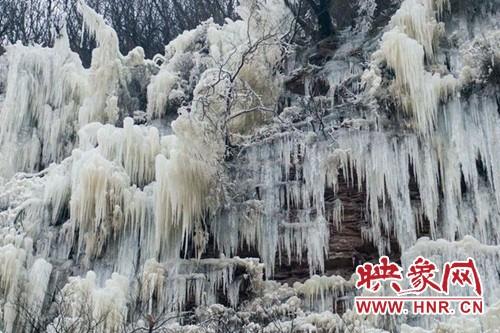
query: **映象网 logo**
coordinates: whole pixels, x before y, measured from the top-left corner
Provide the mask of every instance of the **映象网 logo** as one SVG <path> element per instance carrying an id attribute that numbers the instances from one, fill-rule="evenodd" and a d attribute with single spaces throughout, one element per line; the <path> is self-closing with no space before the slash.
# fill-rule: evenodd
<path id="1" fill-rule="evenodd" d="M 401 288 L 401 284 L 404 280 L 402 267 L 395 263 L 391 262 L 387 256 L 381 256 L 378 264 L 366 263 L 357 267 L 356 272 L 357 277 L 356 288 L 375 293 L 381 289 L 383 282 L 387 282 L 395 296 L 360 296 L 355 298 L 355 309 L 358 314 L 409 314 L 406 304 L 410 304 L 412 314 L 430 314 L 451 315 L 456 313 L 456 309 L 463 315 L 475 315 L 483 313 L 482 283 L 474 259 L 470 258 L 464 261 L 446 262 L 442 268 L 441 280 L 437 280 L 438 267 L 432 261 L 420 256 L 416 258 L 408 268 L 405 276 L 410 287 L 406 289 Z M 450 289 L 452 285 L 473 290 L 473 296 L 458 296 L 450 295 Z M 421 296 L 425 291 L 432 291 L 434 296 Z"/>

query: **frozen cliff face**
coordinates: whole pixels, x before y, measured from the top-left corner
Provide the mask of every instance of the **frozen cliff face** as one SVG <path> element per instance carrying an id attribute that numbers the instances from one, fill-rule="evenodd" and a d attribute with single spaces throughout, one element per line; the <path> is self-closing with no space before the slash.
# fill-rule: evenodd
<path id="1" fill-rule="evenodd" d="M 69 48 L 64 32 L 53 48 L 11 45 L 0 59 L 0 329 L 6 332 L 46 331 L 51 332 L 116 332 L 146 330 L 177 332 L 332 332 L 437 331 L 460 332 L 463 327 L 491 333 L 498 327 L 500 211 L 500 131 L 498 97 L 500 52 L 497 1 L 407 0 L 400 2 L 363 0 L 351 4 L 353 23 L 337 33 L 331 45 L 327 39 L 304 53 L 291 42 L 292 15 L 281 0 L 242 1 L 237 13 L 242 19 L 219 26 L 209 20 L 166 45 L 164 54 L 147 61 L 139 47 L 125 56 L 119 52 L 116 34 L 103 18 L 82 2 L 78 4 L 86 29 L 98 41 L 88 70 Z M 351 307 L 356 292 L 352 275 L 355 261 L 370 259 L 388 253 L 407 267 L 419 254 L 440 262 L 474 256 L 487 287 L 487 314 L 480 318 L 447 318 L 439 324 L 432 318 L 358 316 Z M 272 281 L 289 270 L 289 281 Z M 303 85 L 292 93 L 284 82 Z"/>

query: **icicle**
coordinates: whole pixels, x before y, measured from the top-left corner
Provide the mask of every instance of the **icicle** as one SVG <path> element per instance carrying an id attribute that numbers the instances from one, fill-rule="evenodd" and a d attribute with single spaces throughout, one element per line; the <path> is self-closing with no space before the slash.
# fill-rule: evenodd
<path id="1" fill-rule="evenodd" d="M 0 300 L 3 307 L 3 318 L 4 328 L 6 332 L 13 332 L 15 322 L 18 315 L 18 305 L 20 289 L 25 271 L 25 266 L 28 255 L 26 249 L 21 247 L 23 238 L 19 236 L 18 238 L 9 240 L 4 238 L 2 247 L 0 247 Z"/>
<path id="2" fill-rule="evenodd" d="M 160 309 L 160 312 L 168 306 L 162 301 L 164 300 L 163 296 L 165 292 L 164 287 L 165 280 L 165 276 L 166 272 L 162 265 L 158 264 L 155 260 L 150 259 L 145 263 L 142 275 L 141 281 L 142 285 L 141 294 L 142 302 L 147 303 L 149 313 L 153 313 L 153 300 L 156 299 L 158 304 L 157 305 L 158 309 Z"/>
<path id="3" fill-rule="evenodd" d="M 72 194 L 70 208 L 71 218 L 78 227 L 79 231 L 78 247 L 80 251 L 85 241 L 85 254 L 88 259 L 98 256 L 101 252 L 109 236 L 121 228 L 124 206 L 123 193 L 129 186 L 129 178 L 122 170 L 112 163 L 106 160 L 94 151 L 84 152 L 75 151 L 73 154 L 74 162 L 72 174 Z"/>
<path id="4" fill-rule="evenodd" d="M 29 272 L 28 282 L 26 288 L 26 298 L 28 311 L 30 316 L 37 321 L 42 313 L 45 299 L 47 295 L 52 269 L 52 265 L 42 258 L 38 258 L 34 263 Z"/>
<path id="5" fill-rule="evenodd" d="M 73 147 L 74 142 L 69 139 L 75 131 L 74 124 L 78 113 L 79 103 L 87 91 L 85 72 L 77 55 L 71 52 L 69 48 L 63 41 L 59 40 L 53 48 L 27 47 L 17 44 L 9 47 L 7 53 L 9 60 L 9 70 L 6 95 L 0 118 L 0 143 L 2 147 L 2 153 L 7 159 L 2 161 L 0 173 L 5 176 L 11 176 L 14 172 L 21 171 L 33 172 L 39 168 L 48 166 L 52 162 L 58 162 L 68 155 Z"/>
<path id="6" fill-rule="evenodd" d="M 63 215 L 64 215 L 70 200 L 71 192 L 71 180 L 68 162 L 67 160 L 58 166 L 52 166 L 49 170 L 46 177 L 47 177 L 44 193 L 44 202 L 51 214 L 51 223 L 56 224 Z"/>
<path id="7" fill-rule="evenodd" d="M 169 138 L 167 149 L 167 157 L 159 154 L 156 158 L 156 177 L 157 183 L 155 191 L 156 209 L 155 213 L 156 225 L 156 241 L 157 251 L 163 255 L 175 256 L 179 254 L 166 249 L 167 243 L 173 250 L 178 252 L 179 248 L 173 244 L 184 242 L 187 247 L 187 239 L 193 231 L 196 224 L 201 222 L 210 206 L 209 195 L 219 168 L 219 160 L 222 155 L 220 143 L 216 141 L 207 141 L 214 138 L 206 137 L 205 124 L 200 121 L 192 115 L 183 112 L 172 124 L 175 134 Z M 198 253 L 203 249 L 205 239 L 201 238 L 195 245 Z"/>
<path id="8" fill-rule="evenodd" d="M 435 44 L 438 26 L 434 16 L 433 8 L 429 6 L 430 1 L 410 0 L 406 0 L 401 5 L 401 6 L 391 19 L 391 25 L 399 27 L 401 31 L 405 33 L 410 37 L 415 39 L 423 46 L 426 53 L 429 58 L 433 58 L 434 54 L 434 46 Z"/>
<path id="9" fill-rule="evenodd" d="M 159 118 L 162 116 L 167 105 L 167 102 L 174 97 L 172 94 L 177 91 L 175 88 L 179 78 L 167 70 L 161 70 L 157 75 L 152 78 L 151 82 L 148 86 L 148 114 L 153 118 Z"/>
<path id="10" fill-rule="evenodd" d="M 78 116 L 79 125 L 82 126 L 95 121 L 114 124 L 118 119 L 119 115 L 118 104 L 118 89 L 121 82 L 126 80 L 123 77 L 124 69 L 124 65 L 127 59 L 122 56 L 119 50 L 118 39 L 116 32 L 109 26 L 105 22 L 103 17 L 87 6 L 83 0 L 79 0 L 77 4 L 78 12 L 82 15 L 84 27 L 88 29 L 90 36 L 95 37 L 97 46 L 92 53 L 92 59 L 91 66 L 88 77 L 89 83 L 89 91 L 87 96 L 83 100 Z"/>
<path id="11" fill-rule="evenodd" d="M 397 95 L 399 103 L 407 114 L 412 115 L 416 123 L 416 128 L 424 135 L 428 135 L 433 132 L 436 121 L 438 107 L 441 100 L 445 100 L 452 95 L 460 84 L 460 80 L 456 79 L 449 75 L 442 78 L 439 74 L 433 74 L 425 70 L 424 65 L 425 55 L 432 59 L 435 53 L 434 46 L 438 30 L 438 25 L 435 18 L 436 14 L 434 10 L 435 6 L 440 16 L 443 6 L 447 1 L 438 1 L 435 5 L 433 0 L 420 1 L 416 0 L 405 0 L 390 22 L 393 29 L 383 34 L 380 51 L 373 53 L 374 62 L 380 62 L 384 59 L 395 72 L 395 80 L 392 88 Z M 380 74 L 376 69 L 372 68 L 363 75 L 364 82 L 368 85 L 370 93 L 373 95 L 380 85 Z"/>
<path id="12" fill-rule="evenodd" d="M 396 138 L 388 138 L 385 134 L 376 132 L 370 133 L 365 132 L 354 135 L 347 133 L 339 134 L 337 139 L 341 150 L 348 150 L 349 164 L 342 163 L 344 174 L 351 178 L 356 174 L 358 187 L 366 183 L 367 203 L 370 214 L 371 227 L 369 231 L 371 240 L 377 240 L 379 251 L 384 252 L 383 235 L 390 234 L 391 229 L 395 231 L 400 244 L 403 248 L 416 240 L 416 227 L 410 200 L 408 167 L 409 163 L 409 152 L 407 146 L 407 141 L 398 142 Z M 391 218 L 386 215 L 390 212 Z M 351 167 L 355 172 L 351 171 Z"/>
<path id="13" fill-rule="evenodd" d="M 435 78 L 430 73 L 426 73 L 424 69 L 424 51 L 421 45 L 416 41 L 400 31 L 396 28 L 384 34 L 382 41 L 381 49 L 389 66 L 394 69 L 396 78 L 395 77 L 396 88 L 398 91 L 403 109 L 408 113 L 412 114 L 416 119 L 417 127 L 426 133 L 432 130 L 435 120 L 438 105 L 439 97 L 434 87 Z"/>
<path id="14" fill-rule="evenodd" d="M 160 151 L 160 137 L 157 129 L 153 127 L 147 128 L 133 125 L 133 119 L 128 117 L 124 119 L 124 125 L 123 129 L 115 127 L 111 125 L 105 125 L 96 131 L 96 139 L 99 151 L 106 159 L 116 162 L 123 166 L 130 178 L 132 183 L 141 186 L 148 184 L 154 180 L 154 172 L 155 157 Z M 80 132 L 82 137 L 79 141 L 94 141 L 90 138 L 86 138 L 88 130 L 84 127 Z"/>
<path id="15" fill-rule="evenodd" d="M 293 288 L 300 294 L 305 296 L 307 304 L 311 308 L 316 308 L 320 311 L 326 311 L 324 310 L 335 308 L 337 298 L 343 297 L 350 289 L 354 289 L 354 279 L 347 281 L 340 276 L 322 276 L 314 275 L 303 283 L 298 282 L 294 283 Z"/>
<path id="16" fill-rule="evenodd" d="M 228 298 L 230 305 L 234 308 L 236 308 L 239 304 L 240 287 L 241 285 L 242 280 L 237 280 L 232 283 L 229 286 L 227 293 Z"/>
<path id="17" fill-rule="evenodd" d="M 290 223 L 282 223 L 281 226 L 284 230 L 282 235 L 280 235 L 280 246 L 285 249 L 288 257 L 288 265 L 291 265 L 292 257 L 297 259 L 300 263 L 302 260 L 302 253 L 307 251 L 307 260 L 311 276 L 317 271 L 324 272 L 324 259 L 328 252 L 329 240 L 328 222 L 323 218 L 321 218 L 314 222 Z"/>
<path id="18" fill-rule="evenodd" d="M 26 257 L 26 253 L 24 249 L 18 248 L 12 244 L 8 244 L 1 247 L 0 250 L 0 265 L 1 269 L 0 276 L 0 289 L 3 295 L 8 295 L 13 287 L 17 282 L 18 275 L 23 268 Z"/>
<path id="19" fill-rule="evenodd" d="M 79 0 L 77 4 L 77 9 L 82 16 L 85 27 L 88 29 L 91 37 L 95 37 L 98 47 L 93 52 L 92 58 L 93 66 L 100 66 L 104 64 L 107 64 L 120 56 L 117 33 L 105 22 L 104 18 L 87 5 L 83 0 Z"/>
<path id="20" fill-rule="evenodd" d="M 341 223 L 343 219 L 344 215 L 344 208 L 341 200 L 339 199 L 335 199 L 333 206 L 334 204 L 332 215 L 332 219 L 337 229 L 340 229 L 341 227 Z"/>

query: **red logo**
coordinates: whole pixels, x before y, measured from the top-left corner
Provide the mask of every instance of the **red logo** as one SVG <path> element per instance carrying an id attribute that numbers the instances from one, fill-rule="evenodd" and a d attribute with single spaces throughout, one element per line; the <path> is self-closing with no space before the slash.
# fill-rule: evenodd
<path id="1" fill-rule="evenodd" d="M 400 286 L 404 279 L 402 267 L 396 263 L 392 263 L 387 256 L 381 256 L 378 264 L 366 263 L 357 267 L 356 271 L 357 277 L 355 288 L 375 292 L 379 291 L 383 283 L 387 284 L 397 296 L 383 297 L 370 296 L 366 297 L 356 297 L 356 308 L 358 313 L 365 314 L 371 313 L 380 314 L 385 313 L 396 314 L 409 313 L 404 307 L 404 302 L 412 302 L 413 313 L 430 314 L 451 314 L 456 313 L 452 306 L 455 302 L 462 314 L 477 314 L 483 312 L 482 284 L 474 259 L 469 258 L 465 261 L 446 262 L 442 268 L 441 280 L 438 279 L 439 269 L 435 263 L 430 260 L 420 256 L 416 258 L 408 268 L 405 276 L 410 287 L 406 290 Z M 465 288 L 471 288 L 476 296 L 472 297 L 468 296 L 458 297 L 449 295 L 450 284 Z M 423 297 L 419 295 L 427 291 L 431 291 L 438 296 Z"/>

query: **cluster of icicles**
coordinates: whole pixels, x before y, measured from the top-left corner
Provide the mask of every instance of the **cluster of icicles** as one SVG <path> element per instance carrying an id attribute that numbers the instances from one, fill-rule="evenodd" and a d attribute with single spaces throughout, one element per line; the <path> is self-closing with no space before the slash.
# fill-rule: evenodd
<path id="1" fill-rule="evenodd" d="M 395 77 L 388 87 L 409 120 L 408 134 L 396 136 L 388 131 L 335 130 L 333 144 L 310 132 L 282 133 L 243 148 L 241 168 L 233 175 L 242 197 L 230 198 L 220 182 L 229 178 L 223 166 L 225 146 L 217 124 L 224 123 L 224 97 L 232 83 L 259 96 L 268 104 L 276 103 L 281 86 L 274 68 L 280 60 L 281 48 L 277 40 L 267 41 L 240 71 L 236 80 L 220 73 L 230 73 L 240 67 L 240 57 L 259 37 L 286 28 L 292 17 L 280 0 L 266 0 L 256 10 L 253 1 L 243 1 L 239 13 L 242 19 L 219 26 L 209 21 L 182 35 L 167 46 L 164 55 L 148 61 L 139 47 L 123 57 L 119 51 L 116 33 L 89 6 L 78 4 L 87 29 L 97 42 L 90 69 L 84 69 L 77 55 L 71 52 L 65 35 L 51 48 L 10 45 L 7 52 L 9 70 L 6 93 L 0 111 L 0 172 L 2 176 L 0 224 L 0 296 L 2 331 L 19 333 L 28 325 L 21 312 L 30 311 L 30 318 L 42 318 L 43 306 L 59 307 L 52 327 L 78 327 L 82 332 L 90 322 L 79 320 L 90 313 L 90 321 L 103 323 L 94 329 L 99 332 L 122 332 L 127 320 L 139 313 L 164 313 L 182 311 L 190 301 L 197 305 L 218 303 L 221 293 L 235 309 L 239 304 L 240 286 L 249 283 L 257 294 L 275 285 L 262 282 L 262 275 L 272 278 L 277 259 L 282 262 L 302 261 L 305 254 L 312 279 L 294 285 L 292 294 L 303 297 L 304 308 L 319 312 L 336 307 L 336 299 L 352 294 L 353 280 L 315 275 L 324 272 L 331 224 L 341 227 L 343 207 L 342 201 L 325 202 L 325 189 L 339 190 L 339 176 L 365 190 L 369 224 L 363 234 L 384 253 L 390 251 L 390 235 L 394 234 L 403 252 L 403 267 L 421 253 L 447 260 L 465 255 L 475 257 L 489 289 L 488 304 L 494 304 L 500 291 L 498 272 L 500 229 L 500 147 L 499 118 L 495 99 L 479 93 L 463 99 L 458 91 L 471 80 L 472 70 L 443 75 L 429 72 L 430 64 L 438 64 L 437 40 L 444 27 L 438 20 L 450 5 L 446 0 L 405 0 L 393 17 L 370 66 L 362 78 L 368 96 L 375 101 L 387 87 L 383 85 L 382 64 L 392 69 Z M 134 110 L 128 110 L 122 99 L 137 67 L 146 72 L 149 126 L 134 125 Z M 302 317 L 303 328 L 338 327 L 343 320 L 330 312 Z M 170 102 L 193 94 L 190 108 L 180 108 L 178 118 L 168 127 L 162 119 Z M 416 240 L 423 220 L 430 225 L 430 238 L 443 238 L 449 241 Z M 260 261 L 235 257 L 243 246 L 258 250 Z M 256 107 L 247 93 L 231 112 L 237 113 Z M 256 119 L 247 117 L 230 124 L 231 131 L 246 130 Z M 219 258 L 201 259 L 212 238 Z M 420 198 L 415 201 L 409 193 L 412 175 L 416 181 Z M 377 325 L 375 318 L 364 318 L 367 326 Z M 207 45 L 209 54 L 199 51 Z"/>
<path id="2" fill-rule="evenodd" d="M 120 55 L 115 31 L 92 9 L 80 2 L 79 7 L 86 29 L 97 41 L 90 69 L 84 69 L 77 55 L 71 52 L 64 32 L 52 49 L 18 44 L 7 47 L 8 69 L 7 88 L 1 114 L 2 196 L 0 251 L 0 331 L 21 332 L 34 326 L 27 318 L 47 318 L 48 312 L 41 309 L 47 306 L 57 314 L 50 326 L 55 330 L 122 332 L 128 318 L 137 313 L 163 314 L 183 310 L 192 299 L 196 305 L 217 303 L 219 295 L 225 295 L 230 305 L 237 306 L 241 281 L 236 275 L 236 269 L 246 273 L 246 280 L 258 279 L 262 273 L 262 267 L 253 259 L 226 258 L 198 259 L 205 249 L 208 235 L 201 228 L 208 214 L 223 147 L 218 137 L 207 130 L 207 123 L 194 105 L 191 110 L 179 111 L 179 117 L 169 126 L 160 126 L 162 130 L 173 131 L 172 135 L 161 135 L 157 127 L 135 125 L 132 116 L 138 113 L 125 108 L 119 94 L 127 92 L 127 85 L 132 79 L 148 81 L 153 77 L 147 92 L 149 98 L 148 119 L 163 116 L 168 101 L 183 94 L 186 83 L 181 80 L 183 62 L 197 53 L 199 63 L 188 69 L 200 82 L 193 93 L 200 99 L 204 87 L 212 83 L 213 73 L 204 74 L 202 68 L 219 66 L 215 58 L 226 64 L 228 72 L 240 59 L 233 51 L 234 59 L 224 59 L 227 30 L 233 30 L 237 37 L 246 40 L 263 31 L 245 32 L 242 28 L 254 27 L 256 23 L 232 22 L 223 27 L 207 22 L 194 31 L 187 32 L 169 45 L 165 51 L 170 58 L 161 67 L 146 59 L 141 48 L 134 49 L 126 56 Z M 200 40 L 211 47 L 211 55 L 203 57 L 193 48 Z M 248 17 L 248 4 L 240 9 L 242 17 Z M 191 241 L 196 247 L 194 260 L 189 253 Z M 135 299 L 139 300 L 141 309 L 135 309 Z M 218 113 L 213 111 L 212 119 L 217 119 Z"/>

